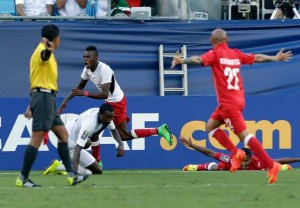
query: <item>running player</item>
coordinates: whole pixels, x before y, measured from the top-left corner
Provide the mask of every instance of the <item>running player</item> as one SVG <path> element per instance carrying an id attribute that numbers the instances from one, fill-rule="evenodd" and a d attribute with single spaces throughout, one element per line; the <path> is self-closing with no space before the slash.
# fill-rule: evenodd
<path id="1" fill-rule="evenodd" d="M 245 106 L 244 89 L 240 72 L 242 64 L 252 64 L 256 62 L 287 61 L 291 59 L 292 55 L 291 51 L 285 52 L 281 49 L 276 56 L 271 56 L 263 54 L 246 54 L 237 49 L 232 49 L 227 46 L 228 40 L 227 33 L 222 29 L 215 29 L 210 36 L 210 42 L 213 48 L 213 49 L 200 56 L 195 56 L 184 59 L 179 56 L 179 51 L 174 57 L 172 63 L 172 68 L 178 64 L 195 64 L 212 67 L 213 79 L 217 94 L 217 98 L 219 106 L 217 107 L 206 124 L 206 128 L 210 136 L 212 136 L 223 146 L 232 153 L 233 157 L 232 165 L 230 171 L 233 172 L 240 169 L 241 164 L 246 155 L 245 152 L 239 149 L 234 145 L 225 132 L 219 128 L 222 124 L 226 124 L 239 138 L 242 141 L 249 146 L 252 152 L 265 163 L 269 170 L 268 173 L 269 183 L 275 183 L 280 169 L 280 164 L 273 161 L 264 149 L 259 141 L 251 134 L 247 130 L 245 121 L 242 113 Z"/>
<path id="2" fill-rule="evenodd" d="M 105 99 L 105 102 L 110 103 L 114 108 L 114 114 L 113 121 L 115 125 L 118 130 L 123 141 L 147 137 L 154 135 L 159 135 L 164 137 L 171 146 L 172 144 L 172 135 L 167 125 L 165 124 L 157 128 L 135 129 L 131 130 L 131 132 L 127 131 L 127 125 L 129 118 L 127 115 L 127 103 L 126 98 L 116 79 L 114 73 L 110 67 L 104 63 L 98 60 L 98 52 L 96 46 L 87 46 L 84 52 L 83 57 L 85 66 L 81 75 L 81 80 L 76 88 L 72 89 L 72 90 L 68 97 L 64 99 L 59 108 L 58 111 L 60 113 L 66 108 L 68 103 L 73 97 L 78 96 L 82 96 L 89 97 L 95 99 Z M 100 143 L 97 136 L 92 138 L 92 155 L 97 159 L 95 160 L 100 161 Z M 89 79 L 97 86 L 98 92 L 89 92 L 83 90 L 87 83 Z"/>

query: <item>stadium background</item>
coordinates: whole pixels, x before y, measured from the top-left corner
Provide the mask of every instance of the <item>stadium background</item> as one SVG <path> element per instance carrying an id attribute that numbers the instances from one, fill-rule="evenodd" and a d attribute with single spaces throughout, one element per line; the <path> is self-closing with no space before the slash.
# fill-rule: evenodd
<path id="1" fill-rule="evenodd" d="M 188 77 L 189 96 L 184 96 L 173 94 L 163 97 L 159 97 L 158 58 L 158 45 L 163 44 L 167 52 L 174 52 L 179 49 L 181 45 L 187 45 L 188 56 L 197 55 L 206 51 L 211 47 L 208 40 L 211 31 L 217 27 L 221 27 L 228 31 L 231 47 L 235 47 L 247 52 L 274 54 L 281 48 L 294 51 L 294 59 L 287 63 L 270 63 L 243 67 L 242 70 L 247 97 L 247 104 L 245 112 L 245 118 L 249 124 L 258 123 L 256 134 L 272 157 L 298 157 L 299 136 L 299 92 L 299 25 L 298 20 L 274 20 L 256 21 L 251 21 L 93 21 L 17 22 L 0 22 L 0 43 L 2 51 L 0 58 L 1 67 L 0 74 L 2 79 L 0 85 L 2 90 L 0 94 L 0 156 L 0 170 L 7 170 L 20 169 L 22 162 L 23 152 L 28 141 L 30 130 L 30 122 L 23 118 L 22 114 L 25 110 L 29 100 L 29 59 L 40 38 L 40 29 L 44 24 L 54 23 L 61 28 L 61 44 L 56 53 L 56 57 L 59 64 L 59 85 L 58 104 L 79 81 L 83 66 L 82 59 L 82 53 L 85 47 L 92 44 L 98 47 L 100 60 L 110 65 L 115 72 L 118 81 L 128 97 L 128 112 L 132 120 L 127 127 L 154 127 L 164 123 L 168 123 L 174 135 L 192 136 L 203 145 L 218 151 L 223 151 L 213 139 L 209 139 L 203 127 L 216 104 L 215 92 L 213 87 L 209 68 L 189 67 Z M 114 158 L 115 147 L 110 141 L 108 132 L 104 132 L 104 137 L 101 152 L 105 168 L 180 168 L 187 163 L 200 163 L 212 160 L 188 149 L 179 144 L 169 147 L 160 141 L 159 137 L 153 137 L 138 141 L 128 142 L 128 149 L 124 158 Z M 34 169 L 41 169 L 48 165 L 51 160 L 58 157 L 55 148 L 55 138 L 51 137 L 51 141 L 47 147 L 43 146 L 40 151 L 39 158 L 34 165 Z M 88 108 L 97 106 L 102 102 L 90 99 L 79 98 L 72 100 L 65 114 L 78 114 Z M 169 85 L 179 85 L 179 79 L 170 79 Z M 96 90 L 93 85 L 89 85 L 87 90 Z M 269 137 L 266 132 L 271 132 L 272 141 L 268 141 Z M 170 64 L 171 59 L 165 63 L 167 68 Z"/>

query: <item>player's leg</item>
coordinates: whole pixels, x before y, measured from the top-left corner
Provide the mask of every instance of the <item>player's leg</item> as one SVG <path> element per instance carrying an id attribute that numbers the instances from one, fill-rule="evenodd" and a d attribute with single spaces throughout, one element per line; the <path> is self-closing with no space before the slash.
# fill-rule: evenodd
<path id="1" fill-rule="evenodd" d="M 71 165 L 71 161 L 69 153 L 68 142 L 68 133 L 62 121 L 58 115 L 55 118 L 54 125 L 52 129 L 51 129 L 57 137 L 59 141 L 58 142 L 58 152 L 61 159 L 66 169 L 67 173 L 67 179 L 68 185 L 72 186 L 77 184 L 80 183 L 88 178 L 88 175 L 77 175 L 74 171 Z"/>
<path id="2" fill-rule="evenodd" d="M 220 170 L 218 168 L 218 164 L 214 162 L 209 162 L 211 163 L 200 164 L 196 164 L 198 165 L 191 164 L 184 166 L 183 171 L 216 171 Z"/>
<path id="3" fill-rule="evenodd" d="M 92 154 L 96 161 L 99 162 L 101 161 L 100 148 L 100 144 L 99 135 L 94 135 L 90 138 L 91 142 L 91 146 Z"/>
<path id="4" fill-rule="evenodd" d="M 29 179 L 29 174 L 33 164 L 37 156 L 38 152 L 38 148 L 39 148 L 45 134 L 45 131 L 49 131 L 51 127 L 53 119 L 51 116 L 53 105 L 54 100 L 52 95 L 43 93 L 33 93 L 31 97 L 30 104 L 30 109 L 32 112 L 32 136 L 30 141 L 25 151 L 23 165 L 20 175 L 17 179 L 16 184 L 17 187 L 36 187 L 41 186 L 36 184 Z"/>
<path id="5" fill-rule="evenodd" d="M 279 163 L 275 162 L 274 161 L 263 148 L 261 144 L 258 139 L 256 139 L 251 133 L 250 135 L 246 129 L 245 130 L 238 134 L 238 136 L 242 142 L 243 140 L 246 147 L 247 144 L 251 150 L 258 158 L 264 162 L 269 169 L 268 174 L 269 179 L 269 183 L 275 183 L 277 179 L 278 174 L 281 168 Z"/>
<path id="6" fill-rule="evenodd" d="M 16 186 L 19 187 L 38 187 L 41 185 L 36 184 L 32 181 L 29 178 L 29 174 L 33 164 L 36 158 L 38 153 L 38 149 L 43 140 L 43 137 L 45 132 L 43 131 L 34 131 L 33 130 L 32 135 L 30 142 L 27 147 L 24 154 L 23 164 L 20 175 L 19 176 L 16 181 Z"/>
<path id="7" fill-rule="evenodd" d="M 83 171 L 84 174 L 88 174 L 86 173 L 91 172 L 93 174 L 102 174 L 102 168 L 97 162 L 93 156 L 84 149 L 82 149 L 80 155 L 79 166 L 83 167 L 82 168 L 81 170 L 78 169 L 78 173 L 80 171 Z"/>
<path id="8" fill-rule="evenodd" d="M 219 128 L 223 123 L 224 125 L 223 117 L 219 108 L 217 108 L 212 114 L 206 125 L 206 130 L 209 134 L 209 136 L 214 137 L 219 143 L 233 154 L 233 155 L 237 153 L 238 149 L 232 142 L 228 136 L 225 131 Z"/>
<path id="9" fill-rule="evenodd" d="M 127 114 L 127 103 L 125 95 L 122 100 L 120 102 L 114 103 L 108 103 L 113 106 L 114 110 L 114 115 L 113 119 L 114 123 L 118 130 L 123 141 L 125 141 L 139 138 L 143 138 L 155 135 L 159 135 L 164 137 L 171 146 L 172 144 L 172 135 L 167 125 L 165 124 L 157 128 L 152 128 L 134 129 L 129 132 L 127 129 L 127 124 L 130 120 Z"/>

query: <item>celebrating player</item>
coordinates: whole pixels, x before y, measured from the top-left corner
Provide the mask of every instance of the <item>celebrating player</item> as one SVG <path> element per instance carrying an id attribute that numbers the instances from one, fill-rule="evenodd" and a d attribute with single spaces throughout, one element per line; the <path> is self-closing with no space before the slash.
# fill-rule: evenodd
<path id="1" fill-rule="evenodd" d="M 280 169 L 280 164 L 273 161 L 264 149 L 259 141 L 251 134 L 247 130 L 245 121 L 242 114 L 245 104 L 244 89 L 240 72 L 242 64 L 249 64 L 274 61 L 287 61 L 291 59 L 292 55 L 291 51 L 285 52 L 284 53 L 282 48 L 275 56 L 271 56 L 263 54 L 246 54 L 237 49 L 232 49 L 227 46 L 228 41 L 227 32 L 222 29 L 215 29 L 210 36 L 210 42 L 213 48 L 213 49 L 200 56 L 195 56 L 184 59 L 179 56 L 179 51 L 174 57 L 172 63 L 172 68 L 178 64 L 195 64 L 212 67 L 213 79 L 217 94 L 217 98 L 219 106 L 217 107 L 206 124 L 206 128 L 210 136 L 212 136 L 223 146 L 233 154 L 232 165 L 230 171 L 233 172 L 239 169 L 243 160 L 246 157 L 245 152 L 237 148 L 232 142 L 224 131 L 219 128 L 222 124 L 226 124 L 239 138 L 242 141 L 249 146 L 253 153 L 264 162 L 269 170 L 268 173 L 269 183 L 275 183 Z"/>
<path id="2" fill-rule="evenodd" d="M 114 113 L 113 107 L 109 103 L 104 103 L 98 108 L 93 108 L 89 109 L 82 113 L 76 118 L 70 121 L 66 124 L 66 128 L 68 132 L 69 136 L 69 150 L 70 156 L 73 160 L 74 168 L 79 174 L 102 174 L 102 168 L 97 162 L 93 156 L 85 149 L 91 145 L 90 139 L 94 134 L 98 135 L 106 128 L 108 128 L 118 144 L 117 152 L 117 157 L 120 157 L 124 155 L 124 145 L 116 128 L 112 120 Z M 43 172 L 43 176 L 49 173 L 59 173 L 62 171 L 66 171 L 64 167 L 58 160 L 54 160 L 54 162 Z"/>
<path id="3" fill-rule="evenodd" d="M 60 113 L 67 107 L 67 103 L 75 96 L 83 96 L 92 98 L 97 99 L 105 99 L 105 102 L 109 103 L 113 106 L 114 110 L 114 114 L 113 121 L 123 141 L 146 137 L 158 134 L 159 135 L 164 137 L 171 146 L 172 144 L 172 135 L 167 125 L 165 124 L 157 128 L 134 129 L 130 132 L 127 131 L 127 122 L 129 121 L 129 117 L 127 115 L 127 103 L 126 98 L 118 83 L 115 78 L 115 74 L 109 66 L 102 62 L 98 60 L 98 52 L 96 46 L 87 46 L 84 52 L 83 57 L 85 66 L 81 75 L 81 80 L 77 87 L 72 90 L 68 97 L 64 99 L 59 108 L 58 111 Z M 97 136 L 92 138 L 92 155 L 97 159 L 95 160 L 100 161 L 100 144 Z M 83 91 L 89 79 L 94 83 L 99 91 L 97 92 L 93 92 Z"/>

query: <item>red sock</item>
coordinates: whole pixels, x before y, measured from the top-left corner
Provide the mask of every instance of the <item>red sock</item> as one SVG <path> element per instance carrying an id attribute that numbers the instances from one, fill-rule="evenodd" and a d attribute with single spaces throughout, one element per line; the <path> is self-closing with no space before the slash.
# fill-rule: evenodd
<path id="1" fill-rule="evenodd" d="M 217 129 L 212 136 L 224 147 L 228 150 L 233 154 L 235 154 L 236 153 L 238 149 L 232 142 L 224 131 L 220 129 Z"/>
<path id="2" fill-rule="evenodd" d="M 100 144 L 96 146 L 93 146 L 91 147 L 92 151 L 92 155 L 96 160 L 98 163 L 101 159 L 100 154 Z"/>
<path id="3" fill-rule="evenodd" d="M 208 165 L 211 163 L 206 163 L 204 164 L 198 164 L 197 171 L 207 171 L 208 169 Z"/>
<path id="4" fill-rule="evenodd" d="M 138 139 L 139 138 L 146 137 L 158 134 L 158 130 L 155 128 L 148 128 L 144 129 L 135 129 L 133 130 L 135 133 Z"/>
<path id="5" fill-rule="evenodd" d="M 253 153 L 260 159 L 265 163 L 268 168 L 272 168 L 273 166 L 273 161 L 267 153 L 263 148 L 261 144 L 256 138 L 252 136 L 249 140 L 248 145 Z"/>

